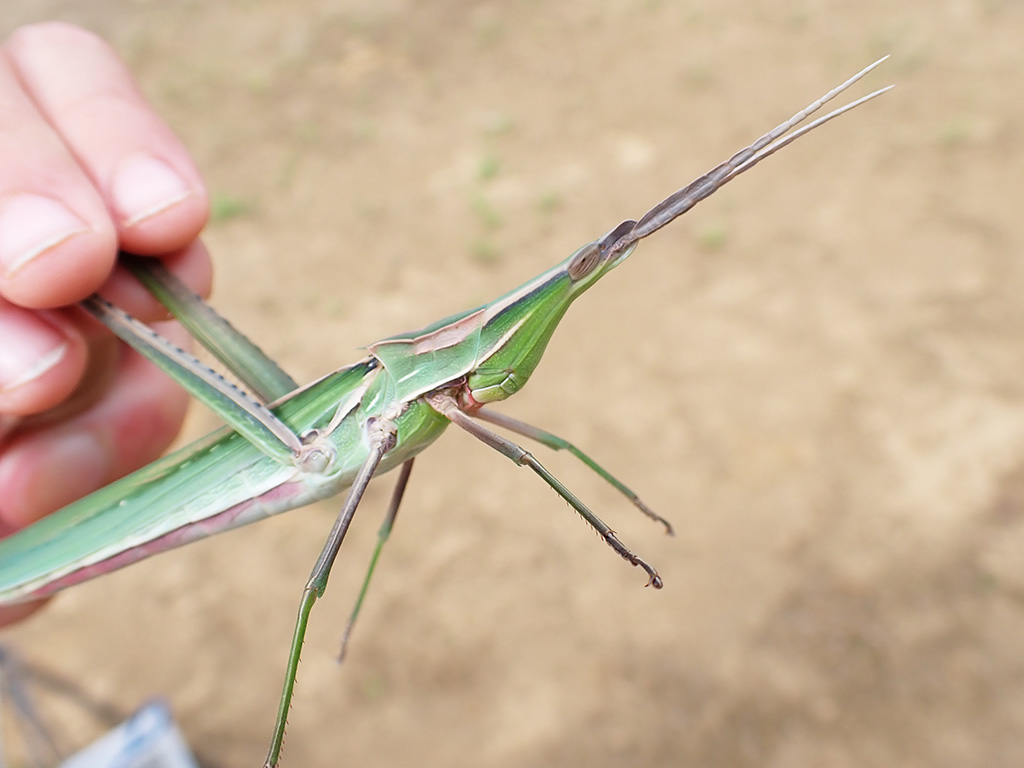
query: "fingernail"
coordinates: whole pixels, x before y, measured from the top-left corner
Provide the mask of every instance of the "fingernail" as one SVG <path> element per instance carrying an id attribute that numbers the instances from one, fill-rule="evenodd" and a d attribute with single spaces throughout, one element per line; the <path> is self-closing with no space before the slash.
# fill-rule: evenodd
<path id="1" fill-rule="evenodd" d="M 189 196 L 192 192 L 186 182 L 166 163 L 153 157 L 145 155 L 134 155 L 123 161 L 115 176 L 112 188 L 113 201 L 125 226 L 132 226 L 171 207 Z"/>
<path id="2" fill-rule="evenodd" d="M 81 219 L 57 201 L 43 196 L 24 193 L 12 196 L 0 201 L 0 269 L 5 277 L 9 277 L 20 268 L 43 253 L 77 234 L 89 231 L 90 227 Z"/>
<path id="3" fill-rule="evenodd" d="M 0 307 L 0 393 L 10 391 L 37 379 L 57 365 L 69 350 L 69 341 L 53 327 L 27 312 L 11 307 Z"/>

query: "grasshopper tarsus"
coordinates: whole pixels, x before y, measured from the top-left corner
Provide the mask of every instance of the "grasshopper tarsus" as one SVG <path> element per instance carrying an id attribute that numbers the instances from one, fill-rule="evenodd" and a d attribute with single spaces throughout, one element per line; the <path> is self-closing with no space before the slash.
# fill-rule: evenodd
<path id="1" fill-rule="evenodd" d="M 633 501 L 635 505 L 642 513 L 654 521 L 659 523 L 664 527 L 666 535 L 670 536 L 674 536 L 675 532 L 673 527 L 669 521 L 655 512 L 637 497 L 634 496 Z"/>
<path id="2" fill-rule="evenodd" d="M 644 569 L 649 576 L 648 583 L 644 586 L 652 587 L 659 590 L 663 588 L 663 581 L 656 569 L 640 557 L 633 555 L 631 559 L 634 565 L 638 566 Z"/>

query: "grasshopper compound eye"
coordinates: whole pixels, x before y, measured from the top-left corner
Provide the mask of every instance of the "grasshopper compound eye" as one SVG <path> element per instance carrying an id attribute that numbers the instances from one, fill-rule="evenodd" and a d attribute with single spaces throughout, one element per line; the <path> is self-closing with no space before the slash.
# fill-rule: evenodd
<path id="1" fill-rule="evenodd" d="M 574 255 L 567 268 L 567 272 L 570 278 L 575 282 L 589 275 L 600 262 L 601 248 L 599 243 L 593 242 L 583 247 Z"/>

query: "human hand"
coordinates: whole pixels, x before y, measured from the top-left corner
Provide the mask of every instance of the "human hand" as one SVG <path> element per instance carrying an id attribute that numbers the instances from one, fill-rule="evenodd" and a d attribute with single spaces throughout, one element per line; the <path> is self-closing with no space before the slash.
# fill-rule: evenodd
<path id="1" fill-rule="evenodd" d="M 118 249 L 163 258 L 165 264 L 203 296 L 210 290 L 210 259 L 197 237 L 208 216 L 208 195 L 187 150 L 146 102 L 120 59 L 103 41 L 82 29 L 56 22 L 22 27 L 0 45 L 0 214 L 0 537 L 12 532 L 158 457 L 173 439 L 183 419 L 188 397 L 157 369 L 126 349 L 71 304 L 97 291 L 145 321 L 165 319 L 166 312 L 114 265 Z M 0 626 L 29 614 L 38 603 L 0 609 Z M 161 333 L 181 336 L 176 327 L 162 326 Z"/>

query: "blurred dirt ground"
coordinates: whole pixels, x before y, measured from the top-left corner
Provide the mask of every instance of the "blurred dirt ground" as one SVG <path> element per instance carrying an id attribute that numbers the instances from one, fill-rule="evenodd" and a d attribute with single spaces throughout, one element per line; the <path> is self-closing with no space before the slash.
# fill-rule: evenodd
<path id="1" fill-rule="evenodd" d="M 1024 764 L 1024 230 L 1021 223 L 1024 4 L 1007 0 L 867 3 L 615 0 L 562 2 L 234 1 L 5 0 L 0 33 L 35 19 L 64 18 L 98 31 L 124 53 L 146 92 L 192 148 L 217 200 L 207 239 L 218 265 L 217 305 L 302 380 L 356 359 L 359 345 L 498 296 L 674 190 L 882 54 L 894 55 L 857 93 L 895 81 L 894 92 L 789 148 L 654 238 L 569 313 L 536 377 L 504 410 L 579 442 L 676 523 L 677 538 L 667 538 L 567 456 L 537 454 L 663 573 L 666 589 L 654 593 L 536 480 L 453 431 L 421 460 L 344 668 L 332 661 L 391 486 L 374 484 L 311 626 L 285 751 L 287 766 L 1007 766 Z M 328 503 L 165 555 L 68 592 L 38 617 L 0 638 L 97 700 L 128 710 L 155 693 L 166 696 L 205 766 L 258 765 L 272 724 L 296 600 L 338 504 Z M 72 744 L 94 735 L 95 726 L 58 701 L 62 736 Z M 189 434 L 209 430 L 213 418 L 196 409 Z"/>

